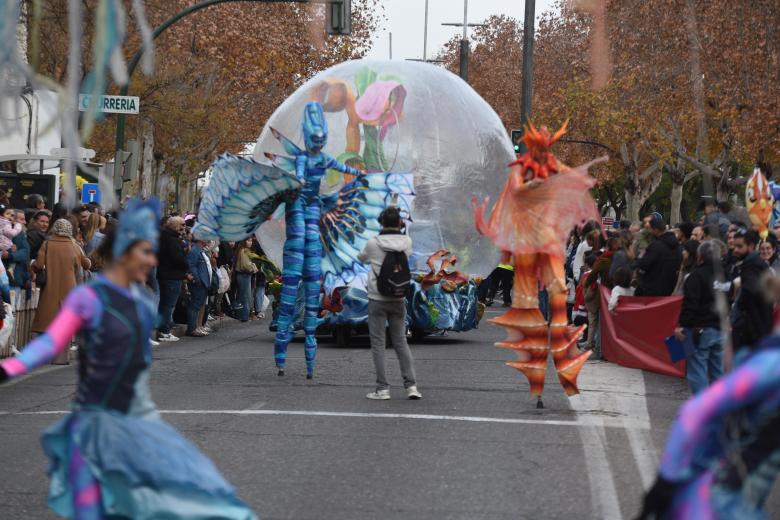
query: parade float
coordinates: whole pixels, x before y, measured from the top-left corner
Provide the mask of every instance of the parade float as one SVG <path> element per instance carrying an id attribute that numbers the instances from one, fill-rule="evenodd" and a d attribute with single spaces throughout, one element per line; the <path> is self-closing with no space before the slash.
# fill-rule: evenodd
<path id="1" fill-rule="evenodd" d="M 322 283 L 318 331 L 346 343 L 350 335 L 367 330 L 367 269 L 355 259 L 367 240 L 380 231 L 375 219 L 384 207 L 394 202 L 402 209 L 415 250 L 409 264 L 416 276 L 408 301 L 409 329 L 416 336 L 476 328 L 480 315 L 475 280 L 465 273 L 488 273 L 499 258 L 493 245 L 475 231 L 468 202 L 473 193 L 497 196 L 505 177 L 506 166 L 514 157 L 512 144 L 496 112 L 460 78 L 439 67 L 423 63 L 362 60 L 342 63 L 315 76 L 296 91 L 270 117 L 255 147 L 254 160 L 288 171 L 294 170 L 289 148 L 279 136 L 287 136 L 287 141 L 302 142 L 301 115 L 308 103 L 320 103 L 328 129 L 327 144 L 321 149 L 343 165 L 363 173 L 357 176 L 327 169 L 319 187 L 323 208 L 320 223 L 322 250 Z M 260 225 L 255 234 L 268 257 L 281 266 L 287 233 L 284 212 L 280 209 Z M 303 329 L 305 306 L 299 296 L 293 329 Z M 444 250 L 457 254 L 459 271 L 450 273 L 453 257 L 439 254 Z"/>

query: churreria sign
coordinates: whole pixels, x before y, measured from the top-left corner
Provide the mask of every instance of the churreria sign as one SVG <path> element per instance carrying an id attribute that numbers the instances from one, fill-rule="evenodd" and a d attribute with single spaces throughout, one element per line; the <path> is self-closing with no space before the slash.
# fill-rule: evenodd
<path id="1" fill-rule="evenodd" d="M 106 95 L 98 97 L 96 108 L 97 112 L 134 114 L 138 114 L 140 103 L 139 97 L 135 96 L 110 96 Z M 92 96 L 82 93 L 79 97 L 79 111 L 85 111 L 89 110 Z"/>

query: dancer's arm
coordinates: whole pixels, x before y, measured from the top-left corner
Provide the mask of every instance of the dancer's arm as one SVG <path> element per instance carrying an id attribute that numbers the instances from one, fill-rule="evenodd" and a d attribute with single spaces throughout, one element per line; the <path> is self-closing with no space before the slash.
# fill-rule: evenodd
<path id="1" fill-rule="evenodd" d="M 31 342 L 15 357 L 4 360 L 0 365 L 0 381 L 21 376 L 48 362 L 69 346 L 71 339 L 84 325 L 92 321 L 99 313 L 99 300 L 93 289 L 85 286 L 81 286 L 72 291 L 66 299 L 61 310 L 44 333 L 39 335 Z"/>
<path id="2" fill-rule="evenodd" d="M 334 169 L 342 173 L 357 176 L 365 173 L 364 171 L 358 170 L 340 162 L 330 156 L 327 165 L 327 169 Z"/>
<path id="3" fill-rule="evenodd" d="M 711 430 L 707 427 L 715 420 L 759 401 L 769 394 L 777 391 L 780 386 L 780 351 L 776 349 L 768 349 L 757 353 L 733 372 L 717 381 L 710 387 L 687 402 L 682 408 L 670 432 L 661 463 L 660 472 L 661 476 L 668 481 L 679 482 L 687 480 L 693 477 L 691 464 L 697 447 Z"/>

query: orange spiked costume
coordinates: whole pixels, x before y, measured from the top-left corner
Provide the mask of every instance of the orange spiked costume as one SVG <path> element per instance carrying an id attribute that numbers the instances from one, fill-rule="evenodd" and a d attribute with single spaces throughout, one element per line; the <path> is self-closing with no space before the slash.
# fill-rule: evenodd
<path id="1" fill-rule="evenodd" d="M 559 380 L 568 396 L 578 394 L 577 376 L 591 352 L 580 352 L 575 344 L 583 329 L 569 327 L 566 309 L 566 283 L 564 271 L 564 255 L 565 241 L 571 229 L 587 220 L 601 218 L 589 191 L 596 181 L 586 173 L 590 165 L 605 158 L 572 169 L 560 163 L 551 151 L 551 147 L 566 131 L 566 124 L 552 136 L 546 127 L 537 129 L 530 123 L 523 139 L 529 151 L 510 164 L 509 178 L 489 218 L 484 218 L 489 199 L 478 205 L 474 199 L 476 226 L 479 232 L 489 237 L 503 253 L 506 261 L 510 255 L 514 257 L 515 265 L 512 306 L 505 314 L 489 321 L 506 329 L 508 338 L 495 346 L 515 350 L 519 359 L 506 363 L 524 374 L 530 382 L 531 394 L 541 398 L 546 373 L 548 352 L 552 353 Z M 539 309 L 538 294 L 540 284 L 546 288 L 550 296 L 551 319 L 549 326 Z"/>

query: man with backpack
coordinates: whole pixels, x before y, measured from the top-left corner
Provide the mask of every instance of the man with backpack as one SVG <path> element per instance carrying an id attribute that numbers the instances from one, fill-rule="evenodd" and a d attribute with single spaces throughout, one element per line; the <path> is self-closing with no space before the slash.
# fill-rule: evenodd
<path id="1" fill-rule="evenodd" d="M 398 207 L 391 206 L 383 211 L 378 220 L 382 227 L 379 235 L 370 239 L 358 257 L 369 269 L 367 293 L 369 298 L 368 321 L 372 353 L 376 374 L 376 390 L 368 394 L 367 398 L 377 400 L 387 400 L 391 398 L 385 370 L 386 326 L 389 326 L 389 335 L 398 357 L 408 399 L 419 399 L 423 397 L 417 389 L 412 356 L 406 338 L 406 310 L 405 297 L 409 289 L 411 278 L 408 261 L 412 253 L 412 240 L 401 232 L 403 223 Z"/>

